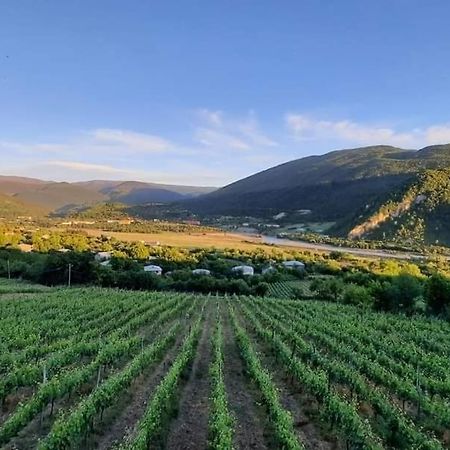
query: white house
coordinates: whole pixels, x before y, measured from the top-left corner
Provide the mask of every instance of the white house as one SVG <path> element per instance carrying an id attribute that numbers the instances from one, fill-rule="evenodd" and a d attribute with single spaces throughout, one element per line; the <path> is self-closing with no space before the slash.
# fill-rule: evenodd
<path id="1" fill-rule="evenodd" d="M 270 273 L 276 272 L 276 268 L 272 266 L 268 266 L 268 267 L 262 269 L 262 274 L 264 275 Z"/>
<path id="2" fill-rule="evenodd" d="M 192 270 L 192 274 L 197 275 L 207 275 L 207 276 L 211 275 L 211 271 L 207 269 L 198 268 L 200 269 L 196 269 Z"/>
<path id="3" fill-rule="evenodd" d="M 250 276 L 254 275 L 254 269 L 252 266 L 244 265 L 239 265 L 241 266 L 236 266 L 231 269 L 233 273 L 239 273 L 245 276 Z"/>
<path id="4" fill-rule="evenodd" d="M 144 271 L 150 273 L 160 276 L 162 275 L 162 269 L 160 266 L 154 265 L 147 265 L 145 266 L 144 267 Z"/>
<path id="5" fill-rule="evenodd" d="M 285 268 L 297 270 L 303 270 L 305 269 L 305 265 L 304 263 L 299 261 L 292 260 L 290 261 L 284 261 L 282 264 Z"/>
<path id="6" fill-rule="evenodd" d="M 95 259 L 98 263 L 99 262 L 109 261 L 110 260 L 112 255 L 111 254 L 110 252 L 98 252 L 97 254 L 96 252 Z"/>

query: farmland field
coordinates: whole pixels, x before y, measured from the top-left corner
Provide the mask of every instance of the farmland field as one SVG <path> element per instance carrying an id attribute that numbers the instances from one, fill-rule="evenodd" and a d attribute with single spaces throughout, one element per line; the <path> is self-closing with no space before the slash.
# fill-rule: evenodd
<path id="1" fill-rule="evenodd" d="M 0 302 L 0 447 L 6 449 L 204 449 L 303 449 L 437 449 L 450 447 L 450 325 L 444 321 L 380 314 L 330 303 L 268 298 L 207 296 L 172 293 L 134 292 L 93 288 L 45 291 L 7 297 Z"/>
<path id="2" fill-rule="evenodd" d="M 269 284 L 269 289 L 268 293 L 271 297 L 288 299 L 292 298 L 296 290 L 300 290 L 304 295 L 311 295 L 310 287 L 310 281 L 294 280 L 282 281 Z"/>

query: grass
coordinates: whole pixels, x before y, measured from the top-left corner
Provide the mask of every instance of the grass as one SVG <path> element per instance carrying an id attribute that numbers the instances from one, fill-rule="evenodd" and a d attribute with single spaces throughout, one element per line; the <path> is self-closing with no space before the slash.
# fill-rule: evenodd
<path id="1" fill-rule="evenodd" d="M 29 293 L 36 293 L 48 291 L 51 288 L 41 285 L 32 283 L 19 280 L 11 280 L 4 278 L 0 278 L 0 294 Z"/>
<path id="2" fill-rule="evenodd" d="M 93 229 L 87 229 L 86 231 L 89 235 L 98 237 L 102 235 L 114 237 L 119 240 L 128 242 L 137 241 L 142 241 L 152 243 L 158 242 L 162 245 L 187 248 L 217 248 L 221 249 L 230 248 L 234 248 L 244 250 L 251 250 L 257 248 L 263 248 L 268 249 L 274 247 L 269 245 L 260 243 L 260 238 L 255 236 L 230 233 L 213 232 L 209 233 L 179 233 L 173 232 L 151 233 L 140 233 L 112 232 Z"/>

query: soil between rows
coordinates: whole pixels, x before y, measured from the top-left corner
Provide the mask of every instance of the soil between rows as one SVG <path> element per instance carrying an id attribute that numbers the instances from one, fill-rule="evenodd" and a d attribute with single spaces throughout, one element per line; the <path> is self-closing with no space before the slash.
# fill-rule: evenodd
<path id="1" fill-rule="evenodd" d="M 178 404 L 177 417 L 171 422 L 165 448 L 168 450 L 193 450 L 206 449 L 208 441 L 208 427 L 210 396 L 211 387 L 209 374 L 209 370 L 212 359 L 212 338 L 215 321 L 215 303 L 208 301 L 205 312 L 206 316 L 203 325 L 202 333 L 197 348 L 196 354 L 186 381 L 181 386 L 181 394 Z"/>

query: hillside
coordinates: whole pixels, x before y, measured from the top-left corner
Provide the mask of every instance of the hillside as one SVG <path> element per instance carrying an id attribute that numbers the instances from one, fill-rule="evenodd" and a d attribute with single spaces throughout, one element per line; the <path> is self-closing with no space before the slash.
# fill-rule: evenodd
<path id="1" fill-rule="evenodd" d="M 0 208 L 12 210 L 12 204 L 17 201 L 19 205 L 27 205 L 35 211 L 40 211 L 64 213 L 78 208 L 105 202 L 119 202 L 129 206 L 139 205 L 149 203 L 165 203 L 179 201 L 212 191 L 215 188 L 203 187 L 168 185 L 130 181 L 92 180 L 94 181 L 69 183 L 65 182 L 55 182 L 23 177 L 0 176 Z"/>
<path id="2" fill-rule="evenodd" d="M 86 204 L 92 204 L 108 199 L 103 195 L 85 188 L 73 185 L 69 183 L 61 182 L 63 183 L 48 183 L 38 187 L 17 193 L 14 197 L 25 202 L 45 207 L 49 209 L 54 210 L 73 205 Z"/>
<path id="3" fill-rule="evenodd" d="M 424 171 L 416 176 L 414 181 L 404 186 L 402 190 L 392 194 L 388 201 L 379 205 L 372 211 L 360 218 L 357 224 L 349 232 L 349 237 L 354 239 L 361 238 L 372 238 L 381 239 L 386 236 L 404 242 L 410 240 L 432 243 L 450 243 L 450 230 L 448 226 L 450 218 L 450 169 L 435 169 Z"/>
<path id="4" fill-rule="evenodd" d="M 0 193 L 0 218 L 4 218 L 8 219 L 15 218 L 19 216 L 41 216 L 46 214 L 50 211 L 45 208 L 23 202 L 14 197 L 3 194 Z"/>
<path id="5" fill-rule="evenodd" d="M 117 182 L 99 181 L 91 181 L 93 182 L 77 183 L 76 184 L 96 191 L 107 196 L 110 201 L 123 203 L 129 205 L 134 205 L 155 202 L 167 203 L 193 197 L 213 191 L 216 188 L 208 187 L 184 186 L 149 183 L 134 181 Z"/>
<path id="6" fill-rule="evenodd" d="M 420 171 L 427 168 L 441 168 L 450 167 L 450 144 L 425 148 L 418 151 L 408 150 L 387 146 L 378 146 L 336 151 L 320 156 L 312 156 L 292 161 L 269 169 L 231 184 L 212 193 L 190 202 L 192 208 L 202 212 L 234 214 L 246 213 L 251 214 L 263 213 L 270 214 L 275 211 L 285 210 L 310 209 L 314 217 L 330 220 L 335 220 L 344 215 L 349 214 L 384 195 L 388 194 L 393 189 L 412 179 Z"/>

